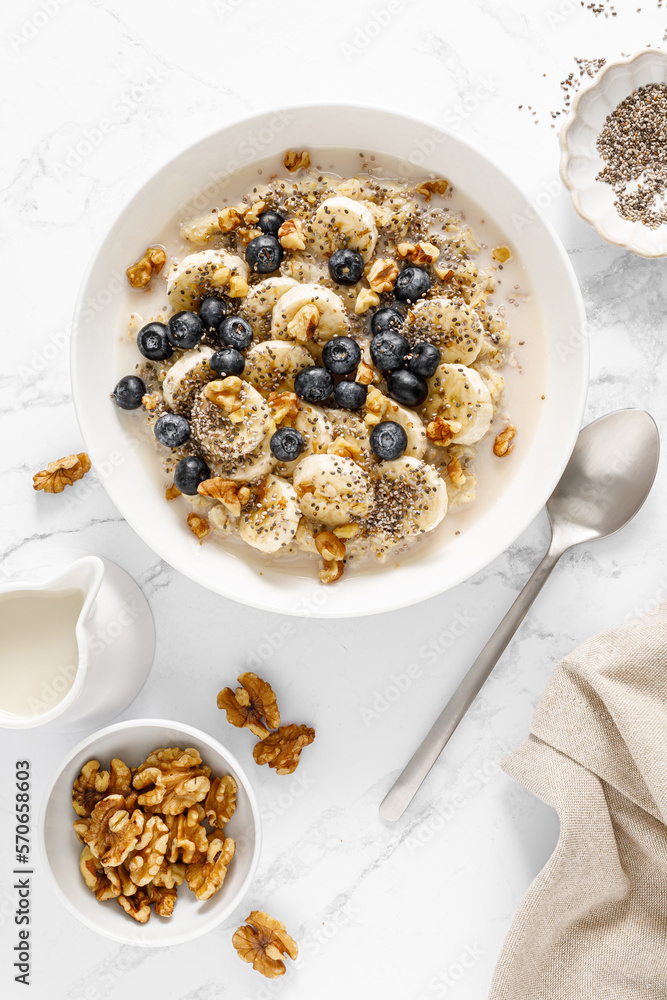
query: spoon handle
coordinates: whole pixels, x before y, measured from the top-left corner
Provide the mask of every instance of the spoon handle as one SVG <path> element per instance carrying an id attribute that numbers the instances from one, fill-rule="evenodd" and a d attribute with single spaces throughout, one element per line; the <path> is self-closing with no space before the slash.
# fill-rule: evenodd
<path id="1" fill-rule="evenodd" d="M 539 565 L 490 639 L 463 679 L 424 740 L 382 802 L 379 809 L 381 817 L 389 821 L 397 821 L 405 811 L 462 719 L 470 707 L 535 600 L 562 554 L 552 545 L 547 554 Z"/>

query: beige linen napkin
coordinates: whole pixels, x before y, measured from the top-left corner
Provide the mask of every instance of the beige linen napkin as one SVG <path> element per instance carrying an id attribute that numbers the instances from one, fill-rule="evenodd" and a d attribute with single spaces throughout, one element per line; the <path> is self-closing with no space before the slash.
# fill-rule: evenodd
<path id="1" fill-rule="evenodd" d="M 497 966 L 490 997 L 498 1000 L 667 1000 L 667 641 L 667 602 L 649 617 L 593 637 L 560 663 L 535 713 L 529 738 L 502 763 L 505 770 L 558 812 L 561 824 L 559 841 L 550 861 L 531 885 L 515 917 Z"/>

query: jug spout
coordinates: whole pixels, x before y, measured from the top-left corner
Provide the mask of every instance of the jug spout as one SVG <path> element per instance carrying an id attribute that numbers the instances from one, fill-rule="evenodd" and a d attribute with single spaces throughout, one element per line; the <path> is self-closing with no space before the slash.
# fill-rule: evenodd
<path id="1" fill-rule="evenodd" d="M 83 603 L 79 617 L 79 624 L 83 624 L 90 615 L 104 577 L 105 567 L 102 559 L 93 555 L 85 555 L 76 560 L 50 581 L 47 590 L 54 593 L 61 590 L 80 590 L 84 596 Z"/>

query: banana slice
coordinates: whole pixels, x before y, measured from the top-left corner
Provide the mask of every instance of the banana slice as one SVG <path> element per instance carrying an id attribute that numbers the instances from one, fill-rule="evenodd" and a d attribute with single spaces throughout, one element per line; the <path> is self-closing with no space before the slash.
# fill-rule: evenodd
<path id="1" fill-rule="evenodd" d="M 205 245 L 210 243 L 213 238 L 219 236 L 221 232 L 218 219 L 219 214 L 219 210 L 215 209 L 208 213 L 194 217 L 181 225 L 180 230 L 180 235 L 182 239 L 196 245 Z"/>
<path id="2" fill-rule="evenodd" d="M 248 266 L 243 259 L 224 250 L 207 249 L 188 255 L 179 262 L 172 264 L 167 275 L 167 295 L 169 303 L 175 311 L 196 309 L 208 291 L 218 291 L 227 285 L 231 276 L 235 275 L 247 280 L 248 276 Z"/>
<path id="3" fill-rule="evenodd" d="M 450 443 L 470 445 L 480 441 L 489 430 L 493 417 L 493 404 L 489 390 L 479 374 L 473 369 L 461 365 L 441 364 L 435 374 L 429 381 L 429 395 L 423 407 L 425 413 L 431 418 L 439 417 L 449 422 L 454 433 Z"/>
<path id="4" fill-rule="evenodd" d="M 369 475 L 352 459 L 330 454 L 309 455 L 298 463 L 293 475 L 293 484 L 297 494 L 301 511 L 311 520 L 331 526 L 346 524 L 352 520 L 367 517 L 374 505 L 374 492 Z"/>
<path id="5" fill-rule="evenodd" d="M 347 442 L 351 442 L 361 450 L 361 456 L 364 460 L 373 459 L 373 454 L 370 444 L 370 434 L 371 428 L 360 415 L 342 410 L 332 410 L 330 416 L 334 442 L 341 438 Z"/>
<path id="6" fill-rule="evenodd" d="M 294 538 L 301 518 L 301 514 L 295 489 L 287 480 L 271 474 L 267 476 L 259 497 L 248 512 L 242 514 L 239 520 L 239 534 L 248 544 L 266 553 L 273 553 L 290 543 Z"/>
<path id="7" fill-rule="evenodd" d="M 252 385 L 235 377 L 214 381 L 197 395 L 192 406 L 191 421 L 192 434 L 201 447 L 206 457 L 219 461 L 223 465 L 236 466 L 244 458 L 258 449 L 266 437 L 275 430 L 275 424 L 267 403 L 258 391 Z M 220 407 L 206 395 L 213 387 L 218 387 L 234 395 L 229 408 Z"/>
<path id="8" fill-rule="evenodd" d="M 189 409 L 195 397 L 203 385 L 215 377 L 215 372 L 206 364 L 214 352 L 211 348 L 204 346 L 185 353 L 167 370 L 163 382 L 163 394 L 166 405 L 175 412 L 179 413 Z"/>
<path id="9" fill-rule="evenodd" d="M 378 234 L 374 218 L 369 209 L 359 202 L 344 196 L 334 196 L 323 201 L 317 210 L 310 224 L 311 245 L 327 256 L 339 248 L 348 248 L 358 251 L 366 262 L 371 258 L 377 242 Z"/>
<path id="10" fill-rule="evenodd" d="M 278 464 L 270 449 L 270 441 L 275 429 L 274 424 L 255 451 L 234 462 L 219 466 L 211 465 L 212 472 L 237 482 L 253 482 L 274 471 Z"/>
<path id="11" fill-rule="evenodd" d="M 479 354 L 484 342 L 484 328 L 477 314 L 463 301 L 456 303 L 444 297 L 418 300 L 406 316 L 407 330 L 412 332 L 415 341 L 425 340 L 432 343 L 440 349 L 443 363 L 471 365 Z"/>
<path id="12" fill-rule="evenodd" d="M 416 536 L 434 530 L 447 514 L 448 498 L 446 483 L 432 466 L 416 458 L 403 456 L 397 460 L 380 463 L 377 468 L 377 505 L 368 523 L 370 546 L 378 557 L 383 557 Z"/>
<path id="13" fill-rule="evenodd" d="M 246 357 L 245 378 L 253 385 L 265 392 L 280 391 L 293 391 L 295 377 L 303 369 L 313 364 L 313 357 L 305 347 L 281 340 L 270 340 L 256 345 L 249 350 Z"/>
<path id="14" fill-rule="evenodd" d="M 350 327 L 343 300 L 332 290 L 318 283 L 304 283 L 292 288 L 279 298 L 273 309 L 271 326 L 272 336 L 281 340 L 294 340 L 295 336 L 289 325 L 304 306 L 314 305 L 319 315 L 312 338 L 315 343 L 324 344 L 334 336 L 348 334 Z"/>
<path id="15" fill-rule="evenodd" d="M 280 275 L 263 280 L 251 288 L 242 303 L 240 310 L 240 314 L 251 323 L 256 333 L 260 333 L 264 321 L 271 313 L 279 298 L 291 289 L 297 286 L 298 282 L 293 278 Z"/>
<path id="16" fill-rule="evenodd" d="M 424 425 L 417 413 L 398 404 L 385 395 L 378 388 L 370 387 L 368 393 L 366 403 L 366 412 L 365 421 L 370 430 L 378 423 L 382 421 L 392 421 L 397 423 L 405 430 L 407 437 L 407 443 L 405 455 L 419 459 L 423 458 L 427 448 L 428 442 Z"/>
<path id="17" fill-rule="evenodd" d="M 234 533 L 237 527 L 237 519 L 221 504 L 217 503 L 210 510 L 207 517 L 210 526 L 215 536 L 221 539 L 228 537 Z"/>

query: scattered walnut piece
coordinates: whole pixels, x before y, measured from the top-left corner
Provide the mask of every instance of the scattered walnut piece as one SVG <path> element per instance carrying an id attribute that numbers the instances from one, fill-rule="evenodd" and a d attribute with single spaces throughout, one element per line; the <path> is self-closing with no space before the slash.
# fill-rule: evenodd
<path id="1" fill-rule="evenodd" d="M 150 899 L 148 893 L 143 889 L 139 889 L 135 894 L 129 897 L 122 895 L 118 897 L 118 901 L 122 908 L 136 921 L 142 924 L 147 922 L 150 918 Z"/>
<path id="2" fill-rule="evenodd" d="M 442 196 L 446 194 L 449 188 L 449 182 L 443 178 L 436 179 L 422 182 L 416 186 L 415 191 L 426 199 L 428 203 L 431 199 L 432 194 L 437 194 Z"/>
<path id="3" fill-rule="evenodd" d="M 399 273 L 399 269 L 395 262 L 388 258 L 379 258 L 373 262 L 367 270 L 367 279 L 372 291 L 379 294 L 390 292 L 393 288 Z"/>
<path id="4" fill-rule="evenodd" d="M 363 455 L 363 449 L 359 441 L 351 437 L 347 437 L 341 434 L 326 446 L 326 453 L 333 454 L 343 457 L 350 458 L 356 461 Z"/>
<path id="5" fill-rule="evenodd" d="M 215 288 L 224 288 L 229 284 L 232 273 L 230 268 L 224 265 L 221 265 L 214 270 L 208 279 L 211 286 Z"/>
<path id="6" fill-rule="evenodd" d="M 348 540 L 356 536 L 360 530 L 359 524 L 351 522 L 350 523 L 338 526 L 333 529 L 333 533 L 336 537 L 344 540 Z"/>
<path id="7" fill-rule="evenodd" d="M 201 543 L 205 537 L 210 533 L 210 526 L 207 519 L 193 512 L 187 515 L 187 523 L 190 529 L 196 537 Z"/>
<path id="8" fill-rule="evenodd" d="M 438 259 L 440 252 L 439 248 L 434 244 L 425 241 L 421 241 L 416 244 L 408 242 L 401 243 L 397 246 L 396 251 L 399 257 L 409 259 L 413 264 L 428 266 Z"/>
<path id="9" fill-rule="evenodd" d="M 177 498 L 182 495 L 180 490 L 172 483 L 165 491 L 165 498 L 167 501 L 171 501 Z"/>
<path id="10" fill-rule="evenodd" d="M 161 395 L 157 393 L 153 393 L 149 394 L 145 394 L 142 398 L 142 404 L 145 409 L 150 412 L 155 411 L 162 401 Z"/>
<path id="11" fill-rule="evenodd" d="M 460 487 L 464 485 L 466 481 L 466 477 L 463 471 L 460 460 L 457 458 L 453 458 L 447 465 L 447 471 L 452 482 L 455 486 Z"/>
<path id="12" fill-rule="evenodd" d="M 327 530 L 316 533 L 314 537 L 316 548 L 325 561 L 338 560 L 344 559 L 345 555 L 345 546 L 342 540 L 330 531 Z"/>
<path id="13" fill-rule="evenodd" d="M 278 231 L 278 238 L 283 248 L 294 250 L 304 250 L 306 246 L 305 238 L 301 221 L 297 219 L 289 219 L 282 224 Z"/>
<path id="14" fill-rule="evenodd" d="M 161 247 L 157 246 L 149 246 L 142 257 L 132 265 L 127 268 L 126 272 L 130 285 L 134 288 L 139 289 L 147 287 L 152 277 L 153 273 L 158 274 L 162 269 L 165 264 L 167 259 L 165 250 Z"/>
<path id="15" fill-rule="evenodd" d="M 208 848 L 206 860 L 194 863 L 188 866 L 186 873 L 186 879 L 189 887 L 199 900 L 206 900 L 210 898 L 221 888 L 227 873 L 228 867 L 235 854 L 236 844 L 232 838 L 225 838 L 221 832 L 216 830 L 208 836 Z"/>
<path id="16" fill-rule="evenodd" d="M 226 206 L 219 212 L 218 219 L 219 230 L 223 233 L 229 233 L 238 228 L 243 224 L 243 213 L 238 209 L 242 208 L 247 211 L 248 207 L 244 205 L 239 207 L 230 206 Z"/>
<path id="17" fill-rule="evenodd" d="M 287 325 L 287 330 L 290 336 L 298 343 L 304 343 L 312 339 L 319 323 L 320 319 L 320 314 L 317 306 L 313 303 L 307 303 L 298 310 L 293 318 Z"/>
<path id="18" fill-rule="evenodd" d="M 248 224 L 254 226 L 259 222 L 259 216 L 264 210 L 266 206 L 266 202 L 263 200 L 259 200 L 251 205 L 243 214 L 244 221 Z"/>
<path id="19" fill-rule="evenodd" d="M 261 229 L 254 227 L 249 227 L 245 226 L 239 228 L 236 232 L 243 246 L 247 246 L 250 241 L 263 234 Z"/>
<path id="20" fill-rule="evenodd" d="M 240 516 L 241 510 L 241 503 L 239 499 L 239 492 L 240 484 L 236 482 L 224 479 L 223 477 L 214 477 L 200 483 L 198 487 L 198 493 L 203 496 L 220 501 L 231 514 L 236 517 Z"/>
<path id="21" fill-rule="evenodd" d="M 68 486 L 81 479 L 91 469 L 91 463 L 87 453 L 69 455 L 47 465 L 46 469 L 39 472 L 33 476 L 33 490 L 38 491 L 42 490 L 47 493 L 60 493 Z"/>
<path id="22" fill-rule="evenodd" d="M 440 280 L 447 281 L 454 276 L 454 270 L 445 262 L 436 262 L 433 266 L 434 271 Z"/>
<path id="23" fill-rule="evenodd" d="M 276 425 L 280 425 L 295 420 L 299 412 L 299 399 L 295 392 L 273 392 L 268 395 L 267 402 Z"/>
<path id="24" fill-rule="evenodd" d="M 310 166 L 310 156 L 308 152 L 304 150 L 300 151 L 293 150 L 286 152 L 284 158 L 284 165 L 288 171 L 293 172 L 301 168 L 306 168 Z"/>
<path id="25" fill-rule="evenodd" d="M 284 775 L 293 773 L 299 764 L 301 751 L 308 745 L 312 743 L 315 737 L 315 729 L 303 725 L 289 724 L 275 730 L 257 743 L 253 750 L 253 756 L 257 764 L 262 765 L 268 763 L 270 768 L 275 769 L 278 774 Z"/>
<path id="26" fill-rule="evenodd" d="M 336 582 L 343 576 L 345 564 L 342 560 L 322 560 L 318 573 L 318 576 L 321 582 L 326 585 Z"/>
<path id="27" fill-rule="evenodd" d="M 269 730 L 280 726 L 280 715 L 275 694 L 270 684 L 260 678 L 253 672 L 246 672 L 238 676 L 239 687 L 234 691 L 228 687 L 219 692 L 217 699 L 218 708 L 226 711 L 227 721 L 238 728 L 248 727 L 260 740 L 269 735 Z"/>
<path id="28" fill-rule="evenodd" d="M 355 380 L 358 384 L 369 385 L 375 382 L 380 381 L 381 377 L 380 373 L 378 372 L 364 361 L 361 361 L 357 369 Z"/>
<path id="29" fill-rule="evenodd" d="M 204 388 L 203 395 L 207 400 L 225 412 L 228 416 L 242 408 L 243 404 L 240 398 L 243 387 L 243 381 L 237 376 L 228 376 L 223 379 L 218 379 L 207 383 Z"/>
<path id="30" fill-rule="evenodd" d="M 130 853 L 135 848 L 144 829 L 144 815 L 138 810 L 128 811 L 123 795 L 110 795 L 97 803 L 88 819 L 79 819 L 74 825 L 74 830 L 82 841 L 100 861 L 104 867 L 116 867 L 122 864 Z"/>
<path id="31" fill-rule="evenodd" d="M 453 420 L 448 420 L 441 417 L 436 417 L 426 426 L 426 436 L 434 444 L 445 447 L 450 443 L 455 435 L 462 429 L 462 425 L 459 421 Z"/>
<path id="32" fill-rule="evenodd" d="M 365 313 L 371 308 L 373 308 L 379 305 L 380 299 L 378 294 L 371 289 L 362 288 L 357 297 L 354 310 L 356 315 L 360 315 Z"/>
<path id="33" fill-rule="evenodd" d="M 262 911 L 252 911 L 243 926 L 239 927 L 233 935 L 232 943 L 243 962 L 252 964 L 253 968 L 267 978 L 274 979 L 284 975 L 286 968 L 283 958 L 287 956 L 294 961 L 298 956 L 298 948 L 296 942 L 286 931 L 285 925 Z"/>
<path id="34" fill-rule="evenodd" d="M 133 779 L 133 787 L 141 793 L 138 798 L 139 805 L 167 815 L 178 815 L 206 798 L 210 788 L 210 768 L 203 766 L 200 755 L 195 749 L 174 747 L 155 750 L 138 769 Z"/>
<path id="35" fill-rule="evenodd" d="M 100 771 L 100 763 L 96 760 L 91 760 L 84 765 L 80 774 L 74 783 L 72 793 L 72 802 L 75 812 L 82 817 L 89 817 L 97 803 L 109 795 L 116 794 L 126 796 L 130 794 L 132 777 L 130 769 L 119 759 L 112 759 L 109 771 Z"/>
<path id="36" fill-rule="evenodd" d="M 504 263 L 512 257 L 510 248 L 506 245 L 501 245 L 501 246 L 494 248 L 492 252 L 492 258 L 500 263 Z"/>
<path id="37" fill-rule="evenodd" d="M 236 807 L 237 783 L 230 775 L 226 775 L 222 778 L 214 778 L 208 795 L 204 805 L 208 821 L 214 829 L 222 830 L 227 822 L 233 817 Z"/>
<path id="38" fill-rule="evenodd" d="M 227 292 L 228 298 L 238 298 L 245 297 L 249 290 L 249 286 L 246 280 L 239 275 L 234 275 L 230 278 Z"/>
<path id="39" fill-rule="evenodd" d="M 511 424 L 497 435 L 493 447 L 493 451 L 496 456 L 501 457 L 509 454 L 513 451 L 514 447 L 512 442 L 516 434 L 516 428 Z"/>

